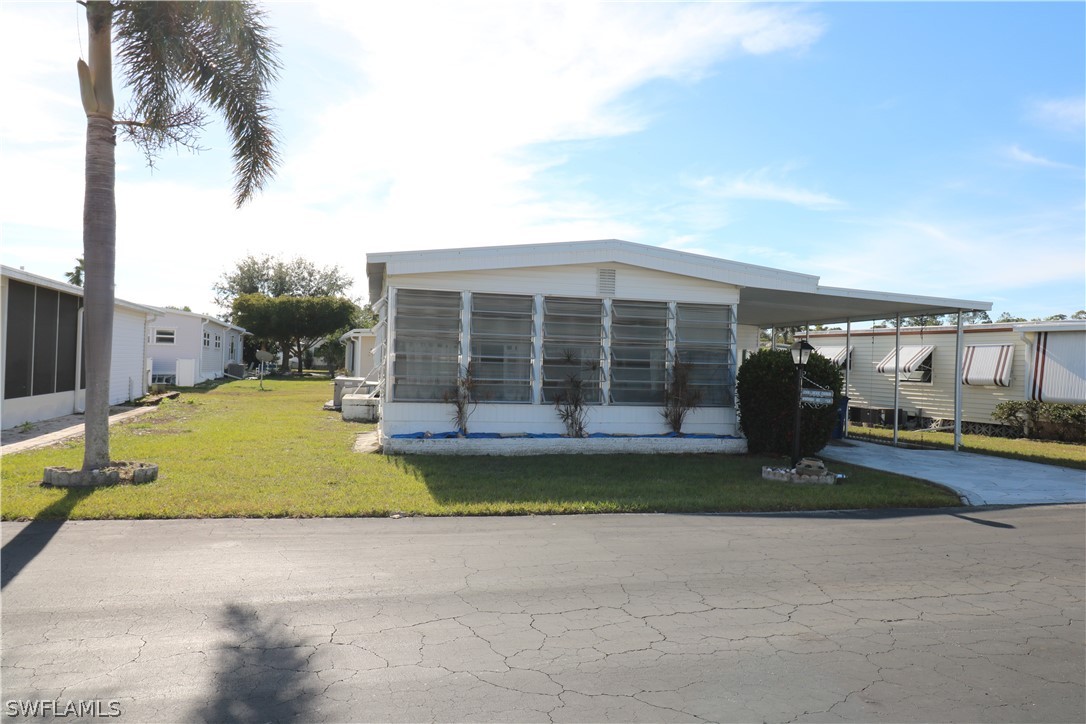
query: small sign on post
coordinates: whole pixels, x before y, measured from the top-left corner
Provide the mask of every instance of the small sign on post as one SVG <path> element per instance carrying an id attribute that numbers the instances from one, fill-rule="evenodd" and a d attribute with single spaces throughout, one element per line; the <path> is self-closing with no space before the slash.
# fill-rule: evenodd
<path id="1" fill-rule="evenodd" d="M 271 362 L 274 358 L 273 354 L 264 350 L 258 350 L 256 353 L 256 357 L 260 364 L 260 389 L 264 391 L 263 382 L 265 367 L 266 363 Z"/>
<path id="2" fill-rule="evenodd" d="M 803 404 L 818 407 L 833 405 L 833 394 L 832 390 L 822 390 L 818 389 L 805 388 L 801 390 L 800 402 Z"/>

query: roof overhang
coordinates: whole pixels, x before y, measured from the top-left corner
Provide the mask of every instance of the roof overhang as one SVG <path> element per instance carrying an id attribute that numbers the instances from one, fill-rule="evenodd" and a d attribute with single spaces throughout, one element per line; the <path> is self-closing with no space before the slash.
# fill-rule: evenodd
<path id="1" fill-rule="evenodd" d="M 1024 333 L 1051 332 L 1082 332 L 1086 331 L 1086 320 L 1065 320 L 1063 321 L 1033 322 L 1021 323 L 1016 323 L 1012 326 L 1017 332 Z"/>
<path id="2" fill-rule="evenodd" d="M 737 323 L 762 327 L 785 327 L 844 322 L 889 319 L 899 314 L 903 316 L 926 316 L 978 310 L 989 311 L 992 306 L 991 302 L 972 300 L 932 297 L 829 287 L 818 287 L 814 292 L 796 292 L 774 289 L 749 287 L 741 289 Z"/>
<path id="3" fill-rule="evenodd" d="M 625 264 L 739 287 L 738 323 L 760 327 L 779 327 L 892 318 L 896 315 L 919 316 L 991 309 L 992 303 L 984 301 L 931 297 L 820 286 L 817 276 L 748 264 L 680 251 L 612 239 L 606 240 L 379 253 L 366 255 L 370 302 L 382 298 L 387 277 L 402 274 L 492 270 L 573 264 Z"/>
<path id="4" fill-rule="evenodd" d="M 8 266 L 0 266 L 0 272 L 3 276 L 37 286 L 80 297 L 84 297 L 84 291 L 82 287 L 55 280 Z M 116 306 L 151 315 L 156 314 L 158 310 L 153 307 L 138 304 L 115 297 L 114 302 Z"/>

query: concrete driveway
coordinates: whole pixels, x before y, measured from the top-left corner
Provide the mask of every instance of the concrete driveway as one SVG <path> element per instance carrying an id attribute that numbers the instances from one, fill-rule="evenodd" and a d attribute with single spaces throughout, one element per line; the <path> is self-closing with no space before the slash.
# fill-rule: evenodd
<path id="1" fill-rule="evenodd" d="M 969 505 L 1015 505 L 1086 502 L 1086 471 L 958 451 L 913 449 L 855 440 L 832 443 L 818 453 L 820 457 L 910 476 L 937 483 L 955 490 Z"/>
<path id="2" fill-rule="evenodd" d="M 930 514 L 721 516 L 656 515 L 430 519 L 148 521 L 3 524 L 2 692 L 6 707 L 96 707 L 130 722 L 407 721 L 685 721 L 829 721 L 1076 722 L 1086 718 L 1083 684 L 1084 507 L 1051 507 L 942 511 Z"/>

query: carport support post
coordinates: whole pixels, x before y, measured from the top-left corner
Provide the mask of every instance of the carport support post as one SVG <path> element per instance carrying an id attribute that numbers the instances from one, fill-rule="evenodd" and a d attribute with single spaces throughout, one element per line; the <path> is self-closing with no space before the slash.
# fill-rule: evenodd
<path id="1" fill-rule="evenodd" d="M 898 312 L 895 317 L 895 332 L 894 377 L 894 401 L 892 414 L 893 418 L 893 445 L 897 446 L 898 442 L 899 422 L 898 409 L 899 409 L 900 375 L 900 338 L 901 316 Z"/>
<path id="2" fill-rule="evenodd" d="M 957 313 L 956 342 L 955 369 L 954 404 L 954 450 L 958 451 L 961 444 L 962 396 L 962 375 L 963 349 L 963 315 L 960 308 Z"/>
<path id="3" fill-rule="evenodd" d="M 849 392 L 850 370 L 851 327 L 851 319 L 846 319 L 846 338 L 844 368 L 844 396 L 848 399 Z M 846 402 L 844 419 L 842 423 L 842 438 L 847 440 L 849 427 L 849 404 Z"/>

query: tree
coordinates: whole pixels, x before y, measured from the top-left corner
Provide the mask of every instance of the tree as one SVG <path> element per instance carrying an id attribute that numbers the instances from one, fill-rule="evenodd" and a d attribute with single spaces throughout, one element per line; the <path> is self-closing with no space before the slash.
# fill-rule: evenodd
<path id="1" fill-rule="evenodd" d="M 85 0 L 88 28 L 88 59 L 77 63 L 81 98 L 87 118 L 84 218 L 86 394 L 84 471 L 108 467 L 110 460 L 108 423 L 110 362 L 114 307 L 116 233 L 115 162 L 116 129 L 121 129 L 144 150 L 151 164 L 156 153 L 167 146 L 189 145 L 204 123 L 201 103 L 221 113 L 233 143 L 235 205 L 242 206 L 270 179 L 279 160 L 267 89 L 277 74 L 276 46 L 263 23 L 262 11 L 252 2 L 148 2 Z M 133 96 L 132 110 L 115 119 L 112 68 L 114 31 L 118 42 L 118 59 Z"/>
<path id="2" fill-rule="evenodd" d="M 216 304 L 225 309 L 231 309 L 235 299 L 246 294 L 262 294 L 270 297 L 293 296 L 301 297 L 342 296 L 353 284 L 353 280 L 338 266 L 320 267 L 301 257 L 286 261 L 281 258 L 266 254 L 259 257 L 250 255 L 238 261 L 232 271 L 224 272 L 213 286 Z"/>
<path id="3" fill-rule="evenodd" d="M 993 323 L 987 311 L 973 311 L 971 312 L 963 312 L 962 314 L 963 324 L 971 325 L 976 324 L 988 324 Z"/>
<path id="4" fill-rule="evenodd" d="M 84 260 L 81 256 L 76 259 L 77 263 L 72 271 L 65 273 L 65 277 L 70 284 L 81 287 L 83 286 L 84 272 Z"/>
<path id="5" fill-rule="evenodd" d="M 285 356 L 296 355 L 298 359 L 298 374 L 302 375 L 304 354 L 329 334 L 348 325 L 358 310 L 356 305 L 346 298 L 329 296 L 313 297 L 300 297 L 290 296 L 272 297 L 262 294 L 246 294 L 235 299 L 233 307 L 234 317 L 240 325 L 257 336 L 279 341 Z"/>
<path id="6" fill-rule="evenodd" d="M 907 317 L 902 318 L 901 323 L 901 327 L 917 327 L 938 326 L 943 324 L 943 317 L 939 315 L 923 315 L 919 316 Z M 875 325 L 878 327 L 896 327 L 896 318 L 889 318 L 884 321 L 884 325 Z"/>
<path id="7" fill-rule="evenodd" d="M 1078 320 L 1086 320 L 1086 310 L 1079 310 L 1071 315 L 1071 319 Z"/>
<path id="8" fill-rule="evenodd" d="M 1014 316 L 1007 312 L 1005 312 L 1000 315 L 996 321 L 999 323 L 1024 322 L 1028 321 L 1024 318 Z"/>

